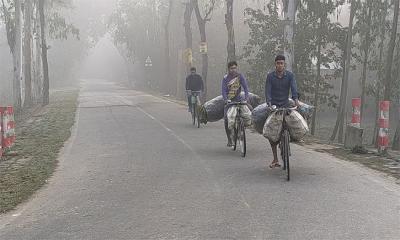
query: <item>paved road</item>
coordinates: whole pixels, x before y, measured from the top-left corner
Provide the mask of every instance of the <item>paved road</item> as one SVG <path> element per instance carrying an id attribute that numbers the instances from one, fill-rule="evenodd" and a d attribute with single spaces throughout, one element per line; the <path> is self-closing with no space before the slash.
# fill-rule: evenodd
<path id="1" fill-rule="evenodd" d="M 191 126 L 186 107 L 100 80 L 85 80 L 82 85 L 79 110 L 73 135 L 60 158 L 60 166 L 48 184 L 30 201 L 11 213 L 0 217 L 0 239 L 257 239 L 400 239 L 400 187 L 383 176 L 357 165 L 336 159 L 328 155 L 315 152 L 296 146 L 292 147 L 295 154 L 292 164 L 292 182 L 286 182 L 282 170 L 271 170 L 266 167 L 271 154 L 263 137 L 255 134 L 248 135 L 248 158 L 242 159 L 238 153 L 226 149 L 222 122 L 209 124 L 201 129 L 195 129 Z"/>

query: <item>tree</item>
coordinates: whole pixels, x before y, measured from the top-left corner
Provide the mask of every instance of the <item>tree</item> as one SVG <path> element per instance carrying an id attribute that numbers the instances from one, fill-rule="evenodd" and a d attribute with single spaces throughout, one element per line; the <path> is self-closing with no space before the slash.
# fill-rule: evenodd
<path id="1" fill-rule="evenodd" d="M 165 30 L 165 60 L 166 78 L 166 82 L 169 83 L 171 80 L 170 58 L 170 23 L 173 5 L 173 0 L 169 0 L 168 10 L 167 21 L 166 19 Z M 169 88 L 170 93 L 172 90 L 172 88 L 170 87 Z M 166 84 L 168 85 L 166 86 L 172 86 L 172 84 Z"/>
<path id="2" fill-rule="evenodd" d="M 400 68 L 398 67 L 393 70 L 393 80 L 395 84 L 394 85 L 394 90 L 392 90 L 392 93 L 397 103 L 400 103 Z M 395 150 L 400 150 L 400 124 L 397 124 L 394 137 L 393 140 L 392 149 Z M 400 37 L 399 35 L 397 42 L 396 47 L 395 53 L 396 51 L 396 55 L 393 62 L 394 66 L 399 66 L 400 64 Z"/>
<path id="3" fill-rule="evenodd" d="M 337 69 L 337 62 L 341 60 L 337 53 L 338 43 L 343 41 L 343 36 L 342 27 L 336 23 L 333 24 L 330 17 L 342 3 L 333 1 L 304 1 L 300 7 L 296 32 L 296 49 L 297 53 L 295 54 L 297 74 L 301 83 L 301 88 L 310 95 L 312 102 L 316 109 L 312 117 L 311 134 L 315 135 L 317 117 L 318 111 L 323 103 L 327 103 L 331 106 L 336 106 L 333 100 L 337 97 L 328 92 L 333 87 L 329 82 L 330 78 L 336 77 L 340 69 L 333 70 L 333 73 L 327 74 L 328 73 L 321 74 L 321 67 L 324 66 L 328 69 L 333 67 Z"/>
<path id="4" fill-rule="evenodd" d="M 46 39 L 45 29 L 46 25 L 45 14 L 45 0 L 39 0 L 38 9 L 39 9 L 40 21 L 41 39 L 42 57 L 43 77 L 44 77 L 43 82 L 43 101 L 42 103 L 44 106 L 49 104 L 49 77 L 48 60 L 47 55 L 48 47 Z"/>
<path id="5" fill-rule="evenodd" d="M 398 84 L 394 84 L 396 76 L 397 78 L 400 71 L 394 71 L 397 73 L 393 75 L 392 69 L 393 63 L 393 58 L 395 50 L 397 35 L 397 31 L 398 23 L 400 8 L 400 0 L 394 0 L 394 13 L 391 32 L 391 38 L 390 36 L 388 55 L 386 63 L 386 73 L 385 84 L 384 99 L 388 101 L 392 99 L 393 92 L 393 86 Z M 393 141 L 392 147 L 396 150 L 400 150 L 400 124 L 398 124 Z M 398 55 L 397 56 L 397 61 L 399 57 L 400 46 L 397 50 Z M 396 94 L 397 101 L 399 99 L 399 94 Z"/>
<path id="6" fill-rule="evenodd" d="M 190 2 L 185 3 L 184 22 L 185 38 L 186 46 L 185 53 L 186 73 L 188 74 L 192 65 L 192 59 L 193 45 L 192 41 L 193 41 L 191 25 L 191 21 L 193 10 L 193 6 L 192 1 L 188 1 Z"/>
<path id="7" fill-rule="evenodd" d="M 303 0 L 297 9 L 297 19 L 295 27 L 294 44 L 294 63 L 293 67 L 298 84 L 299 91 L 302 93 L 303 100 L 311 102 L 316 108 L 312 118 L 311 129 L 311 134 L 315 135 L 317 122 L 317 116 L 324 103 L 329 107 L 336 107 L 336 102 L 337 96 L 330 91 L 333 87 L 330 80 L 337 78 L 342 69 L 338 65 L 341 60 L 342 43 L 344 38 L 344 32 L 341 25 L 332 21 L 331 17 L 342 3 L 341 1 L 315 1 Z M 325 66 L 325 73 L 320 69 Z"/>
<path id="8" fill-rule="evenodd" d="M 209 0 L 206 5 L 206 10 L 203 18 L 202 16 L 199 5 L 198 0 L 191 0 L 193 5 L 196 16 L 197 21 L 200 34 L 201 42 L 201 44 L 205 44 L 206 48 L 207 46 L 206 24 L 206 23 L 210 21 L 211 19 L 211 15 L 213 11 L 215 6 L 216 0 Z M 204 84 L 204 98 L 207 99 L 207 85 L 208 63 L 208 56 L 207 49 L 206 51 L 202 53 L 202 76 Z"/>
<path id="9" fill-rule="evenodd" d="M 24 107 L 28 107 L 33 104 L 32 103 L 32 47 L 32 24 L 33 2 L 31 1 L 25 1 L 24 8 L 24 13 L 25 11 L 24 18 L 25 16 L 24 27 L 24 62 L 25 72 L 24 70 L 25 78 L 25 94 Z"/>
<path id="10" fill-rule="evenodd" d="M 41 32 L 41 21 L 40 0 L 35 0 L 25 1 L 3 0 L 1 2 L 2 6 L 1 10 L 7 30 L 7 37 L 11 52 L 13 56 L 14 72 L 13 91 L 15 111 L 19 111 L 23 106 L 28 107 L 33 104 L 33 100 L 38 101 L 41 96 L 43 85 L 41 69 L 45 67 L 42 63 L 43 46 Z M 49 3 L 47 10 L 43 9 L 43 20 L 49 24 L 49 30 L 43 32 L 48 32 L 49 36 L 55 39 L 66 39 L 68 34 L 71 33 L 79 38 L 79 30 L 75 28 L 72 24 L 67 24 L 65 20 L 58 12 L 57 6 L 66 7 L 73 2 L 70 0 L 52 0 L 45 2 Z"/>
<path id="11" fill-rule="evenodd" d="M 400 0 L 394 0 L 394 9 L 393 20 L 390 39 L 388 53 L 386 63 L 386 71 L 385 83 L 384 100 L 390 101 L 391 100 L 391 96 L 392 76 L 392 72 L 393 58 L 396 41 L 397 29 L 399 14 L 400 9 L 399 8 Z"/>
<path id="12" fill-rule="evenodd" d="M 265 11 L 259 9 L 245 8 L 245 15 L 246 19 L 245 22 L 249 28 L 249 39 L 244 49 L 244 53 L 242 57 L 246 60 L 250 67 L 250 69 L 247 73 L 249 84 L 252 91 L 264 97 L 264 92 L 266 71 L 268 68 L 272 69 L 274 65 L 274 60 L 273 56 L 283 51 L 284 47 L 283 33 L 278 10 L 278 4 L 276 0 L 272 0 L 267 5 Z"/>
<path id="13" fill-rule="evenodd" d="M 14 5 L 15 3 L 15 23 L 14 50 L 14 81 L 13 85 L 14 101 L 14 106 L 17 112 L 21 110 L 22 106 L 21 88 L 22 76 L 23 72 L 22 67 L 23 56 L 22 51 L 22 43 L 23 39 L 22 32 L 22 19 L 21 4 L 21 0 L 15 0 Z"/>
<path id="14" fill-rule="evenodd" d="M 320 17 L 319 20 L 319 31 L 317 43 L 317 66 L 316 85 L 314 99 L 313 105 L 314 104 L 316 108 L 316 109 L 313 115 L 312 120 L 312 125 L 311 134 L 315 136 L 316 122 L 316 118 L 318 110 L 319 90 L 320 90 L 321 78 L 321 60 L 322 56 L 321 52 L 322 44 L 322 39 L 323 35 L 322 33 L 325 27 L 325 23 L 327 15 L 327 13 L 323 12 Z"/>
<path id="15" fill-rule="evenodd" d="M 360 116 L 361 120 L 361 124 L 363 124 L 364 112 L 366 101 L 365 101 L 367 89 L 366 83 L 368 67 L 369 60 L 371 48 L 373 41 L 373 37 L 376 37 L 376 35 L 372 36 L 370 35 L 375 33 L 373 31 L 371 34 L 372 21 L 374 4 L 373 6 L 373 0 L 368 0 L 365 2 L 361 3 L 361 11 L 356 15 L 357 21 L 354 26 L 355 32 L 359 35 L 360 39 L 360 50 L 363 59 L 361 60 L 362 66 L 361 86 L 362 90 L 361 97 L 361 111 Z"/>
<path id="16" fill-rule="evenodd" d="M 36 104 L 42 101 L 43 79 L 42 69 L 41 49 L 40 16 L 38 8 L 38 3 L 39 2 L 35 1 L 34 24 L 34 31 L 33 29 L 34 34 L 33 39 L 34 37 L 34 59 L 35 57 L 33 68 L 34 76 L 33 74 L 32 89 L 32 97 Z"/>
<path id="17" fill-rule="evenodd" d="M 356 11 L 356 3 L 352 2 L 350 7 L 350 11 L 349 24 L 347 34 L 346 49 L 344 52 L 345 59 L 343 63 L 344 70 L 343 74 L 344 74 L 342 79 L 340 99 L 339 108 L 338 114 L 334 129 L 330 139 L 332 141 L 334 141 L 339 130 L 338 142 L 339 140 L 340 144 L 343 140 L 343 130 L 344 122 L 346 111 L 347 93 L 351 63 L 351 56 L 353 43 L 352 39 L 353 35 L 353 24 L 354 18 Z"/>
<path id="18" fill-rule="evenodd" d="M 370 84 L 367 85 L 367 94 L 375 97 L 375 108 L 376 106 L 375 115 L 375 122 L 373 135 L 372 140 L 372 144 L 377 147 L 377 141 L 379 130 L 379 103 L 383 95 L 384 85 L 384 77 L 383 79 L 385 68 L 384 70 L 383 58 L 385 47 L 385 41 L 388 30 L 388 23 L 386 20 L 387 10 L 390 6 L 387 0 L 383 1 L 374 1 L 374 4 L 377 4 L 374 13 L 376 13 L 376 19 L 375 21 L 377 25 L 376 31 L 380 38 L 376 39 L 380 41 L 375 45 L 379 50 L 379 54 L 375 53 L 373 58 L 371 58 L 371 63 L 370 67 L 371 71 L 375 71 L 378 75 L 377 80 L 375 80 Z"/>
<path id="19" fill-rule="evenodd" d="M 227 51 L 228 55 L 227 60 L 227 62 L 234 61 L 236 61 L 236 55 L 235 36 L 234 30 L 233 13 L 233 8 L 234 0 L 226 0 L 226 5 L 227 11 L 225 15 L 225 22 L 227 29 L 228 36 Z"/>
<path id="20" fill-rule="evenodd" d="M 22 38 L 23 40 L 22 31 L 22 25 L 21 0 L 15 0 L 11 3 L 6 4 L 4 0 L 2 0 L 2 8 L 3 16 L 6 27 L 7 39 L 10 50 L 12 54 L 13 60 L 13 97 L 14 107 L 16 112 L 20 111 L 22 106 L 21 92 L 22 70 Z M 14 9 L 14 13 L 11 13 L 12 9 Z"/>
<path id="21" fill-rule="evenodd" d="M 297 6 L 299 2 L 297 1 L 299 0 L 286 0 L 288 1 L 284 1 L 284 13 L 285 21 L 287 21 L 284 28 L 284 35 L 286 44 L 285 45 L 286 68 L 290 71 L 293 71 L 294 57 L 294 48 L 293 44 L 294 34 L 294 29 L 296 14 Z"/>

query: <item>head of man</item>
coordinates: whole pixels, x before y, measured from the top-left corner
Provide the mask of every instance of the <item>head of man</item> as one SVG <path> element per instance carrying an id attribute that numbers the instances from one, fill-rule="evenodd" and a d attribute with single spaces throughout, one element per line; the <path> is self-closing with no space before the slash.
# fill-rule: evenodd
<path id="1" fill-rule="evenodd" d="M 285 69 L 285 56 L 281 55 L 277 55 L 275 59 L 275 66 L 276 70 L 278 73 L 282 73 Z"/>
<path id="2" fill-rule="evenodd" d="M 190 69 L 190 73 L 193 74 L 197 73 L 196 72 L 196 68 L 195 67 L 191 67 Z"/>
<path id="3" fill-rule="evenodd" d="M 229 74 L 234 75 L 236 75 L 238 72 L 238 65 L 236 61 L 232 61 L 228 63 L 228 68 Z"/>

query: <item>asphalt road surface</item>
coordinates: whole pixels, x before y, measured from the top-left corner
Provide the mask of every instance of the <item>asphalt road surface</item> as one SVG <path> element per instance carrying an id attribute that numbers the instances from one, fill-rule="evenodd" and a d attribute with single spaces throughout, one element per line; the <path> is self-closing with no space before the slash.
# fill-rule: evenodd
<path id="1" fill-rule="evenodd" d="M 316 152 L 297 146 L 292 147 L 291 181 L 287 183 L 283 170 L 266 168 L 272 157 L 265 138 L 254 133 L 248 134 L 248 155 L 244 160 L 239 153 L 226 148 L 226 140 L 222 122 L 211 123 L 199 129 L 192 127 L 187 107 L 105 81 L 97 80 L 83 80 L 76 125 L 72 136 L 60 157 L 59 167 L 47 185 L 30 200 L 11 213 L 0 216 L 0 239 L 175 239 L 392 239 L 400 239 L 400 187 L 387 177 L 358 165 L 337 159 L 329 155 Z"/>

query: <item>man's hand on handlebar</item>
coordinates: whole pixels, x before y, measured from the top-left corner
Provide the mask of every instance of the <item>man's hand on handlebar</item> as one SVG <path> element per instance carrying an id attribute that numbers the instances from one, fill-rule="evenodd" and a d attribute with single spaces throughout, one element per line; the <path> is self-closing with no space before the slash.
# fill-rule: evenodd
<path id="1" fill-rule="evenodd" d="M 300 104 L 299 99 L 296 99 L 295 101 L 295 105 L 296 107 L 300 107 Z"/>

